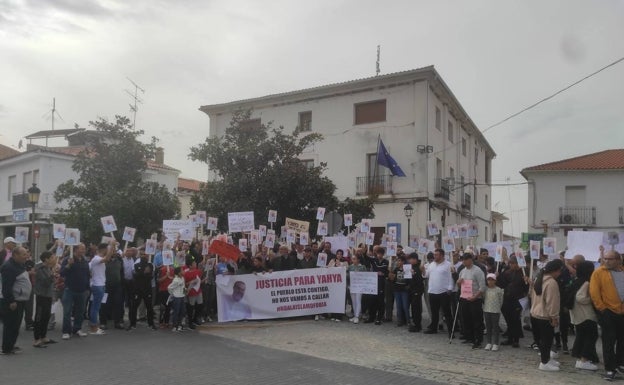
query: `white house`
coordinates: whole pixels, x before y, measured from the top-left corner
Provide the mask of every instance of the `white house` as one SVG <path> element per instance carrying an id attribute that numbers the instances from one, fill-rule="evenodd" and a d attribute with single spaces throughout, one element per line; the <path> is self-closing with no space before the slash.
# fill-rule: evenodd
<path id="1" fill-rule="evenodd" d="M 530 232 L 544 234 L 549 237 L 556 237 L 558 249 L 564 249 L 567 244 L 566 239 L 568 231 L 575 229 L 582 229 L 594 231 L 622 231 L 624 227 L 624 149 L 614 149 L 526 168 L 520 172 L 528 182 L 528 222 Z"/>
<path id="2" fill-rule="evenodd" d="M 68 139 L 70 145 L 61 147 L 50 147 L 29 145 L 26 152 L 15 152 L 5 157 L 0 159 L 0 239 L 13 234 L 16 226 L 31 226 L 30 218 L 31 208 L 27 200 L 27 191 L 35 182 L 41 191 L 40 199 L 36 207 L 36 223 L 40 229 L 39 246 L 51 241 L 51 230 L 50 215 L 63 206 L 55 202 L 53 195 L 59 185 L 78 176 L 72 169 L 72 165 L 75 158 L 85 147 L 85 142 L 80 140 L 80 136 L 86 137 L 93 132 L 79 129 L 40 132 L 27 137 L 39 138 L 43 135 L 56 136 L 61 135 Z M 175 192 L 178 187 L 178 176 L 180 171 L 164 164 L 164 154 L 161 149 L 156 155 L 156 159 L 148 161 L 148 167 L 144 174 L 144 179 L 157 182 L 166 186 L 170 192 Z"/>
<path id="3" fill-rule="evenodd" d="M 403 209 L 408 202 L 415 210 L 410 222 L 412 235 L 426 236 L 426 221 L 431 220 L 448 225 L 473 221 L 479 225 L 479 237 L 475 242 L 489 240 L 490 229 L 491 163 L 495 153 L 433 66 L 423 68 L 227 103 L 202 106 L 200 110 L 210 117 L 209 136 L 222 136 L 229 125 L 233 111 L 240 109 L 253 109 L 250 126 L 273 121 L 275 125 L 291 130 L 300 125 L 304 130 L 323 134 L 323 142 L 314 146 L 301 156 L 301 160 L 316 165 L 325 161 L 328 166 L 327 176 L 336 184 L 338 199 L 365 197 L 372 191 L 380 192 L 375 207 L 374 232 L 383 233 L 388 226 L 397 226 L 400 242 L 407 243 L 407 220 Z M 391 176 L 389 170 L 376 164 L 376 159 L 379 136 L 391 155 L 405 173 L 406 177 Z"/>
<path id="4" fill-rule="evenodd" d="M 178 178 L 178 183 L 177 194 L 180 204 L 180 218 L 187 218 L 191 214 L 195 214 L 191 210 L 191 199 L 194 194 L 199 192 L 202 182 L 194 179 L 184 178 Z"/>

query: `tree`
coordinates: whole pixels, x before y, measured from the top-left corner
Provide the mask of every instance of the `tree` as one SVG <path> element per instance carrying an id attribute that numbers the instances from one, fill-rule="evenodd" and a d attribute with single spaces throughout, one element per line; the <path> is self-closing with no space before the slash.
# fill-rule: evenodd
<path id="1" fill-rule="evenodd" d="M 272 209 L 278 211 L 278 230 L 287 217 L 311 222 L 310 235 L 316 234 L 316 211 L 318 207 L 324 207 L 329 211 L 337 209 L 340 204 L 334 194 L 336 188 L 333 182 L 323 174 L 326 169 L 326 163 L 322 162 L 318 165 L 309 167 L 298 158 L 305 149 L 322 141 L 323 137 L 317 133 L 304 133 L 297 127 L 292 134 L 285 133 L 283 127 L 274 128 L 272 123 L 254 125 L 250 125 L 251 111 L 239 111 L 234 112 L 229 126 L 222 137 L 208 137 L 203 144 L 192 147 L 189 156 L 192 160 L 207 162 L 211 170 L 216 173 L 217 179 L 204 184 L 199 193 L 192 197 L 192 207 L 197 210 L 205 210 L 212 216 L 219 217 L 219 228 L 227 231 L 227 212 L 253 211 L 257 223 L 266 223 L 268 211 Z"/>
<path id="2" fill-rule="evenodd" d="M 179 213 L 179 202 L 175 194 L 169 192 L 164 185 L 142 180 L 147 167 L 147 160 L 153 158 L 157 142 L 153 137 L 151 143 L 145 144 L 138 140 L 143 131 L 134 129 L 130 119 L 117 115 L 114 123 L 102 118 L 88 124 L 96 129 L 94 138 L 75 159 L 72 168 L 79 176 L 77 180 L 70 180 L 60 185 L 54 193 L 56 202 L 66 202 L 67 208 L 57 210 L 56 221 L 81 229 L 83 238 L 94 242 L 98 241 L 102 234 L 100 218 L 112 214 L 120 231 L 126 226 L 137 228 L 137 235 L 144 239 L 162 227 L 162 220 L 176 217 Z"/>

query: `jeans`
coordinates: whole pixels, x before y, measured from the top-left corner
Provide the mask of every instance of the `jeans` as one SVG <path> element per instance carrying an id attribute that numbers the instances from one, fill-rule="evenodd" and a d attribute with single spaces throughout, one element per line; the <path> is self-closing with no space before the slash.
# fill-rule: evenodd
<path id="1" fill-rule="evenodd" d="M 552 347 L 554 334 L 554 329 L 550 321 L 550 320 L 539 319 L 532 317 L 532 322 L 535 327 L 534 330 L 534 334 L 539 345 L 540 355 L 541 359 L 541 363 L 545 364 L 550 361 L 550 352 Z"/>
<path id="2" fill-rule="evenodd" d="M 353 315 L 355 318 L 359 318 L 361 314 L 362 297 L 362 293 L 350 293 L 352 304 L 353 311 Z"/>
<path id="3" fill-rule="evenodd" d="M 485 322 L 487 335 L 486 333 L 486 343 L 489 344 L 499 345 L 499 336 L 500 334 L 499 329 L 499 325 L 500 313 L 494 313 L 484 312 Z"/>
<path id="4" fill-rule="evenodd" d="M 98 325 L 98 319 L 101 305 L 102 301 L 105 291 L 105 286 L 91 286 L 91 290 L 93 298 L 90 309 L 89 316 L 90 325 L 94 326 Z"/>
<path id="5" fill-rule="evenodd" d="M 399 325 L 403 324 L 407 324 L 409 321 L 409 295 L 407 291 L 394 290 L 394 299 L 396 303 L 397 313 L 397 320 Z"/>
<path id="6" fill-rule="evenodd" d="M 47 297 L 36 295 L 36 306 L 34 322 L 34 339 L 37 340 L 45 338 L 47 333 L 48 323 L 51 315 L 52 299 L 51 297 Z"/>
<path id="7" fill-rule="evenodd" d="M 614 371 L 618 365 L 624 365 L 624 315 L 618 315 L 609 310 L 605 310 L 601 312 L 598 312 L 599 322 L 602 329 L 602 340 L 604 364 L 605 370 L 610 371 Z"/>
<path id="8" fill-rule="evenodd" d="M 173 297 L 171 304 L 172 309 L 171 320 L 174 327 L 178 327 L 181 326 L 181 322 L 184 316 L 185 305 L 184 301 L 184 297 Z"/>
<path id="9" fill-rule="evenodd" d="M 63 307 L 63 325 L 62 332 L 65 334 L 71 334 L 79 331 L 82 327 L 82 325 L 87 296 L 87 291 L 79 292 L 74 292 L 66 288 L 63 293 L 62 301 Z M 73 328 L 71 321 L 72 313 L 74 316 Z"/>
<path id="10" fill-rule="evenodd" d="M 10 303 L 4 300 L 0 300 L 2 304 L 3 319 L 2 348 L 2 352 L 9 353 L 14 349 L 19 333 L 19 329 L 24 315 L 25 305 L 26 302 L 22 301 L 16 301 L 17 307 L 13 310 L 10 309 Z"/>

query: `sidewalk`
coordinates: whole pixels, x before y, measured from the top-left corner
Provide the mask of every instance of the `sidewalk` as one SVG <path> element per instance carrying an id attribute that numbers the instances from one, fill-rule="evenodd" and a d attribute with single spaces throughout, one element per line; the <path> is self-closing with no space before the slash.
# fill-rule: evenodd
<path id="1" fill-rule="evenodd" d="M 602 370 L 595 372 L 581 371 L 574 368 L 576 358 L 560 354 L 561 371 L 553 373 L 538 371 L 539 358 L 537 351 L 527 348 L 532 340 L 530 332 L 526 332 L 520 348 L 502 346 L 500 351 L 471 350 L 470 345 L 461 344 L 457 338 L 450 345 L 446 331 L 433 335 L 408 332 L 406 327 L 397 327 L 395 323 L 385 323 L 381 325 L 343 322 L 303 320 L 272 320 L 264 321 L 207 324 L 200 327 L 201 332 L 248 343 L 371 368 L 418 377 L 449 384 L 550 384 L 575 384 L 582 385 L 605 382 L 601 379 Z M 569 347 L 573 344 L 574 336 L 570 336 Z M 601 357 L 601 346 L 597 347 Z"/>

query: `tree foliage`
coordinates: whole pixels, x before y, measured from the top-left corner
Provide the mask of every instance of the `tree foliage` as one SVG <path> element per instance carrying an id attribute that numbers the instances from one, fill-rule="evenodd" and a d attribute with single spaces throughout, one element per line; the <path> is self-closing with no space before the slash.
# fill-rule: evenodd
<path id="1" fill-rule="evenodd" d="M 272 123 L 249 126 L 251 111 L 236 111 L 233 116 L 229 126 L 222 137 L 208 137 L 203 144 L 192 147 L 189 157 L 194 160 L 208 163 L 210 168 L 216 175 L 218 179 L 207 182 L 191 200 L 194 209 L 207 211 L 209 215 L 218 217 L 220 230 L 227 230 L 227 212 L 253 211 L 257 224 L 267 223 L 268 210 L 278 210 L 277 228 L 283 225 L 286 217 L 311 222 L 310 234 L 316 234 L 316 211 L 318 207 L 325 207 L 328 212 L 339 208 L 339 201 L 334 195 L 336 188 L 333 182 L 323 174 L 326 169 L 326 163 L 321 162 L 318 166 L 309 167 L 299 159 L 306 149 L 322 141 L 323 137 L 317 133 L 304 133 L 297 127 L 292 134 L 285 133 L 283 127 L 274 128 Z"/>
<path id="2" fill-rule="evenodd" d="M 66 203 L 66 208 L 58 210 L 55 220 L 80 229 L 84 239 L 97 242 L 102 234 L 100 218 L 109 215 L 113 215 L 120 233 L 126 225 L 137 228 L 137 236 L 145 238 L 162 227 L 162 220 L 176 217 L 179 213 L 179 203 L 175 194 L 169 192 L 164 185 L 144 180 L 144 173 L 147 169 L 147 160 L 153 158 L 157 142 L 155 138 L 147 145 L 138 140 L 144 131 L 134 129 L 130 119 L 117 115 L 114 123 L 102 118 L 88 124 L 95 129 L 94 138 L 76 158 L 72 166 L 73 170 L 79 175 L 77 180 L 70 180 L 60 185 L 54 193 L 55 201 Z"/>

